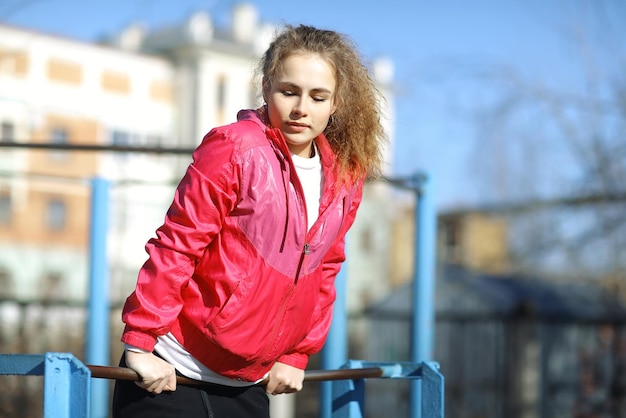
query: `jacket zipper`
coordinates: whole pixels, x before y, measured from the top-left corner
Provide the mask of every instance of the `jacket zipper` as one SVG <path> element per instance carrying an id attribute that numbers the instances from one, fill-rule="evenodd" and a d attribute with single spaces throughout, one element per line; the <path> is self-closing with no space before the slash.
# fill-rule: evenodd
<path id="1" fill-rule="evenodd" d="M 304 197 L 304 192 L 301 184 L 296 174 L 295 180 L 292 179 L 290 174 L 289 178 L 291 182 L 292 180 L 298 189 L 299 187 L 299 195 L 304 206 L 305 219 L 304 219 L 306 235 L 308 236 L 308 215 L 306 212 L 306 203 Z M 309 242 L 305 243 L 299 259 L 294 281 L 295 286 L 298 282 L 300 274 L 304 261 L 305 256 L 310 254 Z M 295 168 L 292 160 L 289 156 L 288 158 L 289 152 L 288 147 L 287 150 L 282 150 L 282 154 L 278 153 L 282 171 L 286 169 L 286 161 L 289 166 L 290 172 L 295 172 Z M 279 252 L 282 252 L 284 248 L 284 238 Z M 286 192 L 286 200 L 288 203 L 289 199 Z M 271 142 L 275 148 L 278 144 Z M 282 143 L 286 144 L 284 138 Z M 286 229 L 285 229 L 284 236 L 286 235 Z"/>
<path id="2" fill-rule="evenodd" d="M 300 257 L 295 277 L 294 284 L 297 284 L 299 279 L 302 266 L 304 261 L 305 255 L 309 255 L 310 253 L 309 243 L 305 243 L 302 251 Z"/>
<path id="3" fill-rule="evenodd" d="M 304 193 L 302 185 L 297 175 L 293 181 L 296 188 L 298 197 L 299 197 L 304 208 L 304 227 L 306 232 L 305 235 L 305 240 L 307 239 L 309 234 L 308 227 L 308 214 L 306 208 L 306 202 L 304 197 Z M 305 242 L 299 260 L 294 282 L 294 286 L 298 283 L 300 275 L 301 270 L 304 262 L 305 256 L 310 254 L 310 247 L 308 242 Z M 291 159 L 290 162 L 291 168 L 295 173 L 295 168 Z"/>

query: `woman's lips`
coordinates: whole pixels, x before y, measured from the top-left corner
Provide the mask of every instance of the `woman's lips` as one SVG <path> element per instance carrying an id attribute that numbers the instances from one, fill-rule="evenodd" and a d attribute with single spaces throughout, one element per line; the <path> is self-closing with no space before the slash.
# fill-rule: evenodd
<path id="1" fill-rule="evenodd" d="M 303 132 L 304 131 L 308 129 L 308 125 L 304 124 L 294 123 L 287 123 L 287 127 L 288 126 L 290 131 L 297 133 Z"/>

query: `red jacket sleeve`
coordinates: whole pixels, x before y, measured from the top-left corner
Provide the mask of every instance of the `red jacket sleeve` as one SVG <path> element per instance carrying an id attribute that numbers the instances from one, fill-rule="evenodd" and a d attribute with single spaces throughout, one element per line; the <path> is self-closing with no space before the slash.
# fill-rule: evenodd
<path id="1" fill-rule="evenodd" d="M 359 182 L 356 187 L 352 201 L 344 223 L 334 243 L 324 258 L 323 265 L 323 281 L 320 289 L 319 300 L 316 315 L 318 319 L 313 325 L 307 336 L 295 347 L 293 351 L 282 356 L 278 361 L 305 370 L 309 355 L 315 354 L 321 350 L 325 342 L 332 322 L 333 306 L 336 296 L 335 279 L 345 259 L 345 238 L 348 231 L 354 222 L 358 208 L 362 199 L 362 189 L 363 183 Z"/>
<path id="2" fill-rule="evenodd" d="M 122 315 L 125 327 L 121 340 L 126 343 L 145 350 L 152 350 L 157 336 L 166 334 L 182 309 L 181 290 L 192 276 L 195 264 L 209 243 L 220 231 L 225 215 L 231 211 L 237 199 L 238 187 L 238 176 L 233 162 L 233 143 L 217 130 L 208 133 L 193 155 L 193 161 L 176 189 L 173 201 L 167 212 L 163 225 L 156 231 L 156 237 L 149 240 L 145 248 L 149 256 L 139 272 L 135 291 L 127 298 Z"/>

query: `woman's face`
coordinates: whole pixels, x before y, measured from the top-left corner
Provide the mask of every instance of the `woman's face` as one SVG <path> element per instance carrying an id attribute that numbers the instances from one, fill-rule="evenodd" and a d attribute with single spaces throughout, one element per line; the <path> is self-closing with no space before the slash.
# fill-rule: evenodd
<path id="1" fill-rule="evenodd" d="M 323 132 L 328 123 L 329 118 L 336 108 L 335 101 L 335 94 L 336 82 L 333 69 L 320 55 L 309 53 L 291 55 L 283 63 L 282 70 L 278 73 L 266 92 L 265 97 L 268 107 L 268 116 L 272 127 L 280 129 L 285 137 L 288 146 L 292 153 L 309 158 L 313 139 Z"/>

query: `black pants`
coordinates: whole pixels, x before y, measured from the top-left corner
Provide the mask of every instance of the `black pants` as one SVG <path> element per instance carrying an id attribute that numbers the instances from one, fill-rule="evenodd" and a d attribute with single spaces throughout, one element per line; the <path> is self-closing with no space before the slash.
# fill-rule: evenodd
<path id="1" fill-rule="evenodd" d="M 218 385 L 177 385 L 177 389 L 172 392 L 163 392 L 157 395 L 150 393 L 139 387 L 132 381 L 124 381 L 118 380 L 115 384 L 113 396 L 112 418 L 260 418 L 269 418 L 269 400 L 263 386 L 253 386 L 242 388 L 234 388 Z M 123 357 L 119 366 L 126 367 Z"/>

